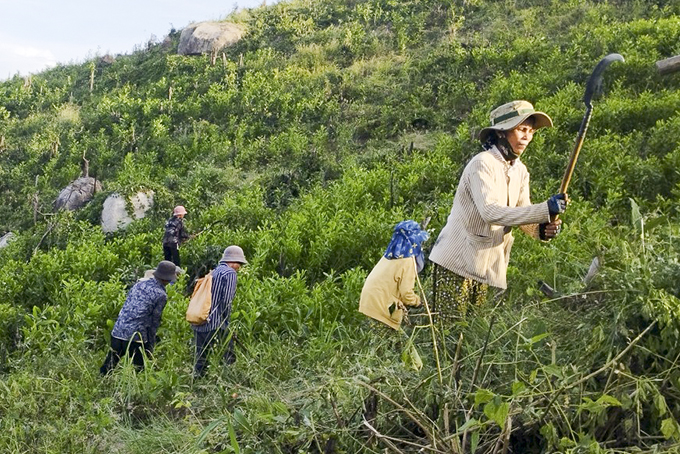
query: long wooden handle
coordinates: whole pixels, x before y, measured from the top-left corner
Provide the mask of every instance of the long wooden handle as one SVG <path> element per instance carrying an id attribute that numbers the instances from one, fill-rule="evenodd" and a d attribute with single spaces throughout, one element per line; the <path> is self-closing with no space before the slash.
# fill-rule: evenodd
<path id="1" fill-rule="evenodd" d="M 581 124 L 575 145 L 573 149 L 566 169 L 560 186 L 559 193 L 567 194 L 567 192 L 575 167 L 579 154 L 583 144 L 586 132 L 588 128 L 590 119 L 592 115 L 592 104 L 589 103 Z M 557 215 L 551 215 L 550 222 L 554 222 L 560 217 Z"/>
<path id="2" fill-rule="evenodd" d="M 583 100 L 587 109 L 580 126 L 576 142 L 567 167 L 561 183 L 559 193 L 567 194 L 568 187 L 573 174 L 577 159 L 583 144 L 584 139 L 592 113 L 592 97 L 601 89 L 602 75 L 606 68 L 612 63 L 616 61 L 624 61 L 623 55 L 615 53 L 607 55 L 598 62 L 587 82 Z M 551 217 L 551 223 L 558 219 L 557 215 Z"/>
<path id="3" fill-rule="evenodd" d="M 579 154 L 583 144 L 586 132 L 588 128 L 590 119 L 592 115 L 592 104 L 588 104 L 587 109 L 582 121 L 574 148 L 572 151 L 570 158 L 561 183 L 559 193 L 563 193 L 566 194 L 572 177 Z"/>

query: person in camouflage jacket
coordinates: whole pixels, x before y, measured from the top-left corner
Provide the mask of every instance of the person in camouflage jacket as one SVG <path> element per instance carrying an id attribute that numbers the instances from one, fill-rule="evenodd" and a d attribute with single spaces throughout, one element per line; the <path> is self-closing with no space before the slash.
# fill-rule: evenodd
<path id="1" fill-rule="evenodd" d="M 163 243 L 164 259 L 172 262 L 177 266 L 181 266 L 180 263 L 179 246 L 190 237 L 185 228 L 183 223 L 183 219 L 187 212 L 184 206 L 179 205 L 174 208 L 173 215 L 165 224 L 165 231 L 163 239 Z"/>
<path id="2" fill-rule="evenodd" d="M 115 368 L 121 358 L 126 355 L 130 356 L 134 365 L 140 370 L 144 368 L 144 357 L 151 355 L 157 340 L 156 334 L 161 321 L 161 316 L 167 302 L 166 286 L 176 280 L 178 268 L 171 261 L 161 261 L 153 273 L 153 277 L 140 280 L 132 287 L 118 316 L 111 334 L 111 347 L 100 370 L 101 375 L 106 375 Z"/>

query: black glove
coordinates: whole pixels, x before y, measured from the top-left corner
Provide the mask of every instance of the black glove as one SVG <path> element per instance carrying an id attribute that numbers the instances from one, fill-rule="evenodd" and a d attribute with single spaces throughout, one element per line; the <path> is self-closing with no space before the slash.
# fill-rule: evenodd
<path id="1" fill-rule="evenodd" d="M 550 197 L 547 202 L 549 210 L 549 214 L 552 216 L 555 216 L 565 212 L 568 203 L 568 199 L 566 194 L 557 194 Z"/>
<path id="2" fill-rule="evenodd" d="M 545 223 L 539 224 L 539 235 L 540 239 L 544 241 L 548 241 L 552 239 L 558 235 L 561 231 L 561 226 L 562 222 L 560 218 L 555 221 L 550 223 Z"/>

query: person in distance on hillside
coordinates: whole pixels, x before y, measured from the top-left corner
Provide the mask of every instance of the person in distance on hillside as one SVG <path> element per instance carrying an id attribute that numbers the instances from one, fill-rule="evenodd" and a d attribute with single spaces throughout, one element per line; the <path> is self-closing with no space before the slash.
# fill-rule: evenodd
<path id="1" fill-rule="evenodd" d="M 166 286 L 176 281 L 179 268 L 169 261 L 161 261 L 153 273 L 153 277 L 146 279 L 140 279 L 129 291 L 125 302 L 118 316 L 111 334 L 111 347 L 100 370 L 101 375 L 106 375 L 114 369 L 122 356 L 126 355 L 130 356 L 134 365 L 141 371 L 144 366 L 144 356 L 151 355 L 157 338 L 156 334 L 161 321 L 161 316 L 167 302 Z"/>
<path id="2" fill-rule="evenodd" d="M 444 320 L 454 318 L 458 310 L 464 312 L 468 304 L 481 304 L 486 298 L 488 286 L 507 289 L 506 274 L 513 240 L 512 227 L 517 226 L 530 236 L 547 242 L 560 233 L 561 221 L 555 217 L 565 211 L 568 201 L 566 194 L 557 194 L 542 203 L 532 204 L 529 195 L 529 172 L 520 159 L 538 129 L 552 126 L 552 121 L 546 113 L 536 111 L 529 102 L 520 100 L 503 104 L 490 113 L 491 125 L 481 130 L 479 137 L 484 149 L 471 159 L 465 168 L 459 182 L 450 214 L 428 258 L 434 263 L 434 292 L 436 309 Z"/>
<path id="3" fill-rule="evenodd" d="M 234 344 L 233 333 L 230 333 L 229 325 L 232 308 L 232 302 L 235 295 L 237 284 L 237 273 L 243 265 L 248 263 L 241 247 L 232 244 L 224 250 L 223 255 L 212 274 L 211 299 L 211 304 L 207 322 L 201 325 L 191 325 L 194 332 L 195 354 L 194 377 L 201 377 L 205 375 L 208 365 L 208 355 L 210 350 L 220 345 L 224 350 L 223 359 L 227 365 L 235 362 Z"/>
<path id="4" fill-rule="evenodd" d="M 421 271 L 424 265 L 424 256 L 421 244 L 428 239 L 429 235 L 416 221 L 408 220 L 399 223 L 395 226 L 392 238 L 383 256 L 373 269 L 367 278 L 362 290 L 359 306 L 360 312 L 398 331 L 407 310 L 405 306 L 417 306 L 421 304 L 420 299 L 414 290 L 417 273 Z"/>
<path id="5" fill-rule="evenodd" d="M 162 244 L 163 244 L 164 259 L 172 262 L 177 266 L 181 266 L 180 263 L 179 246 L 186 241 L 190 237 L 185 228 L 183 223 L 183 219 L 187 212 L 184 206 L 179 205 L 174 208 L 172 217 L 166 222 L 164 235 Z"/>

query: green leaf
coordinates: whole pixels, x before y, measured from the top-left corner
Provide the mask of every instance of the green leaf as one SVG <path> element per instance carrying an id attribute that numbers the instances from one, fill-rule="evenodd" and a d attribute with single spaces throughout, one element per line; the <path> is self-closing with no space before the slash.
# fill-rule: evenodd
<path id="1" fill-rule="evenodd" d="M 558 438 L 557 431 L 552 423 L 548 423 L 540 428 L 540 433 L 546 440 L 549 444 L 549 446 L 553 446 L 553 445 L 557 444 Z"/>
<path id="2" fill-rule="evenodd" d="M 621 406 L 621 402 L 619 400 L 612 396 L 605 394 L 598 398 L 597 403 L 598 403 L 605 406 Z"/>
<path id="3" fill-rule="evenodd" d="M 546 375 L 551 375 L 560 378 L 563 376 L 561 368 L 556 365 L 552 365 L 549 365 L 543 366 L 543 370 Z"/>
<path id="4" fill-rule="evenodd" d="M 488 403 L 489 402 L 494 398 L 495 394 L 490 391 L 490 390 L 481 388 L 475 394 L 475 405 L 484 404 Z"/>
<path id="5" fill-rule="evenodd" d="M 664 224 L 668 222 L 668 220 L 666 216 L 659 216 L 648 220 L 645 224 L 646 230 L 649 231 L 658 226 Z"/>
<path id="6" fill-rule="evenodd" d="M 224 421 L 222 418 L 218 419 L 217 419 L 210 424 L 201 432 L 196 440 L 196 446 L 200 446 L 213 429 L 223 422 Z"/>
<path id="7" fill-rule="evenodd" d="M 522 382 L 516 381 L 512 383 L 512 396 L 516 396 L 526 389 L 526 385 Z"/>
<path id="8" fill-rule="evenodd" d="M 621 406 L 621 403 L 615 398 L 611 396 L 605 394 L 603 395 L 595 401 L 587 397 L 583 398 L 583 403 L 579 407 L 579 411 L 585 410 L 591 413 L 598 414 L 602 414 L 608 407 L 613 406 Z"/>
<path id="9" fill-rule="evenodd" d="M 236 423 L 245 430 L 249 432 L 251 432 L 251 427 L 249 422 L 242 412 L 237 408 L 238 409 L 234 409 L 233 416 L 235 424 Z"/>
<path id="10" fill-rule="evenodd" d="M 479 431 L 476 431 L 472 433 L 471 440 L 471 445 L 470 452 L 474 453 L 479 443 L 480 434 Z"/>
<path id="11" fill-rule="evenodd" d="M 529 341 L 530 344 L 532 345 L 538 342 L 548 336 L 549 336 L 549 333 L 543 333 L 532 337 Z"/>
<path id="12" fill-rule="evenodd" d="M 661 431 L 664 437 L 668 440 L 673 439 L 678 440 L 680 433 L 680 429 L 675 419 L 671 417 L 663 420 L 661 426 Z"/>
<path id="13" fill-rule="evenodd" d="M 529 383 L 534 383 L 537 377 L 538 371 L 538 369 L 534 369 L 530 374 L 529 381 Z"/>
<path id="14" fill-rule="evenodd" d="M 402 361 L 407 367 L 417 371 L 421 370 L 423 366 L 423 362 L 420 356 L 411 339 L 410 338 L 401 354 Z"/>
<path id="15" fill-rule="evenodd" d="M 236 435 L 233 424 L 232 424 L 230 420 L 227 419 L 228 431 L 231 445 L 234 450 L 235 453 L 238 454 L 240 453 L 240 448 L 237 440 Z"/>
<path id="16" fill-rule="evenodd" d="M 485 405 L 484 409 L 484 413 L 489 419 L 494 421 L 499 427 L 503 428 L 509 412 L 509 404 L 506 402 L 502 402 L 498 403 L 494 400 Z"/>
<path id="17" fill-rule="evenodd" d="M 472 418 L 466 422 L 458 429 L 458 433 L 462 433 L 467 430 L 474 428 L 475 428 L 479 425 L 479 421 L 476 419 Z"/>
<path id="18" fill-rule="evenodd" d="M 563 449 L 570 448 L 576 446 L 576 442 L 573 440 L 567 437 L 562 437 L 559 441 L 558 447 L 559 449 Z"/>
<path id="19" fill-rule="evenodd" d="M 664 416 L 667 412 L 668 411 L 666 401 L 663 395 L 659 394 L 657 394 L 654 399 L 655 406 L 660 416 Z"/>
<path id="20" fill-rule="evenodd" d="M 631 205 L 631 221 L 633 226 L 639 233 L 643 233 L 644 222 L 642 216 L 640 212 L 639 205 L 631 198 L 629 198 Z"/>

